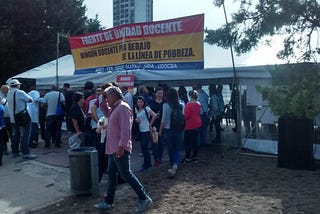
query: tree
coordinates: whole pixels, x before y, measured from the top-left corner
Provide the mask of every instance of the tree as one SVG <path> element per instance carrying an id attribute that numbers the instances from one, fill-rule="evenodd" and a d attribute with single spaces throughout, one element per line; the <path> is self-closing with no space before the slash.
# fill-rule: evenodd
<path id="1" fill-rule="evenodd" d="M 298 63 L 296 64 L 290 64 L 278 65 L 274 68 L 270 70 L 272 77 L 272 84 L 265 86 L 257 85 L 257 90 L 261 92 L 263 100 L 267 100 L 270 107 L 275 114 L 284 118 L 296 118 L 303 119 L 305 118 L 312 119 L 320 114 L 320 88 L 319 86 L 320 72 L 318 64 L 308 63 Z"/>
<path id="2" fill-rule="evenodd" d="M 320 26 L 320 6 L 318 0 L 235 0 L 240 2 L 240 7 L 238 11 L 232 15 L 232 19 L 230 23 L 222 26 L 218 29 L 214 30 L 205 29 L 206 34 L 205 42 L 225 48 L 229 48 L 231 44 L 237 53 L 240 54 L 248 52 L 258 45 L 260 41 L 264 40 L 267 44 L 271 41 L 266 36 L 285 35 L 283 42 L 283 49 L 277 55 L 278 58 L 289 60 L 290 56 L 298 61 L 312 61 L 316 62 L 320 54 L 320 50 L 318 41 L 320 37 L 316 34 Z M 219 7 L 224 5 L 224 0 L 214 0 L 214 4 Z"/>
<path id="3" fill-rule="evenodd" d="M 47 62 L 56 58 L 56 54 L 57 34 L 77 35 L 96 31 L 101 29 L 100 22 L 96 19 L 88 21 L 85 15 L 86 8 L 83 4 L 83 0 L 14 0 L 0 0 L 0 63 L 1 71 L 0 78 L 3 83 L 11 76 Z M 60 56 L 71 53 L 67 37 L 61 37 L 60 41 L 59 50 Z"/>
<path id="4" fill-rule="evenodd" d="M 104 30 L 104 27 L 102 27 L 100 22 L 98 18 L 98 15 L 96 15 L 95 19 L 88 19 L 86 22 L 87 30 L 85 31 L 90 32 L 94 32 Z"/>

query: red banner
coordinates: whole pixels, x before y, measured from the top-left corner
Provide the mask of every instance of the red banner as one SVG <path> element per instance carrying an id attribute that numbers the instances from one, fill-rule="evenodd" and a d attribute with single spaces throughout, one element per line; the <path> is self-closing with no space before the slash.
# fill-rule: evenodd
<path id="1" fill-rule="evenodd" d="M 72 54 L 75 62 L 76 74 L 97 73 L 119 70 L 132 70 L 139 69 L 160 70 L 199 69 L 203 69 L 203 44 L 204 14 L 154 22 L 139 23 L 122 25 L 102 31 L 84 35 L 71 37 L 69 39 Z"/>
<path id="2" fill-rule="evenodd" d="M 119 86 L 127 86 L 129 90 L 130 89 L 133 89 L 134 87 L 134 75 L 119 75 L 116 77 L 116 81 Z"/>

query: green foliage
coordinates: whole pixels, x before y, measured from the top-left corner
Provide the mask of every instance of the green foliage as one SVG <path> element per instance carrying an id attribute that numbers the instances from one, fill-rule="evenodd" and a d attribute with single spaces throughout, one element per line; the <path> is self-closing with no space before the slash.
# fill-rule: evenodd
<path id="1" fill-rule="evenodd" d="M 316 64 L 295 64 L 279 65 L 271 72 L 272 76 L 272 86 L 257 86 L 257 90 L 261 92 L 263 99 L 267 100 L 272 111 L 277 115 L 287 118 L 306 118 L 311 119 L 320 114 L 320 67 Z"/>
<path id="2" fill-rule="evenodd" d="M 291 57 L 295 58 L 299 61 L 316 61 L 320 54 L 319 44 L 316 39 L 320 38 L 316 34 L 320 26 L 320 5 L 318 0 L 261 0 L 257 1 L 247 0 L 233 0 L 240 2 L 240 7 L 238 11 L 232 15 L 232 19 L 228 26 L 224 25 L 219 28 L 214 30 L 208 29 L 205 30 L 206 34 L 205 42 L 225 48 L 229 48 L 230 41 L 235 51 L 239 54 L 247 53 L 258 45 L 260 41 L 265 39 L 267 43 L 268 41 L 265 36 L 286 35 L 283 44 L 283 49 L 276 55 L 282 59 L 287 59 Z M 214 0 L 214 5 L 220 8 L 223 4 L 224 0 Z"/>
<path id="3" fill-rule="evenodd" d="M 83 0 L 0 0 L 0 65 L 1 69 L 0 78 L 1 82 L 6 81 L 9 77 L 47 62 L 56 58 L 57 54 L 56 52 L 57 34 L 66 35 L 77 35 L 97 31 L 101 29 L 100 22 L 96 19 L 89 21 L 85 15 L 86 8 L 83 4 Z M 60 36 L 59 56 L 70 53 L 68 38 L 64 36 Z"/>
<path id="4" fill-rule="evenodd" d="M 88 19 L 86 22 L 87 30 L 85 31 L 90 32 L 94 32 L 103 30 L 104 28 L 102 27 L 98 18 L 98 15 L 96 15 L 95 19 Z"/>

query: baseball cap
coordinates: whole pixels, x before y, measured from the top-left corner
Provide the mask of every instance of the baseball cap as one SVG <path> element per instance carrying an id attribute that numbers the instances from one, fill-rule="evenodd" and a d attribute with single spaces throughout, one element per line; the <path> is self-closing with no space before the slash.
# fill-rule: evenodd
<path id="1" fill-rule="evenodd" d="M 102 90 L 102 88 L 97 88 L 96 87 L 95 92 L 101 92 Z"/>
<path id="2" fill-rule="evenodd" d="M 13 80 L 10 80 L 8 85 L 10 86 L 21 85 L 22 83 L 18 81 L 20 80 L 15 79 L 11 79 Z"/>

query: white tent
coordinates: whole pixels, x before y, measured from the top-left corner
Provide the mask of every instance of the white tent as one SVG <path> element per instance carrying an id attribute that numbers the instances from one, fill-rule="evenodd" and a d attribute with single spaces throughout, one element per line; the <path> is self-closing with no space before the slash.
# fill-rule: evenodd
<path id="1" fill-rule="evenodd" d="M 38 79 L 50 77 L 55 77 L 56 75 L 56 64 L 57 60 L 53 60 L 49 62 L 29 70 L 17 75 L 11 78 L 19 78 L 34 79 Z M 67 55 L 62 57 L 58 58 L 58 72 L 59 76 L 72 76 L 74 72 L 75 68 L 73 60 L 72 55 Z"/>
<path id="2" fill-rule="evenodd" d="M 115 82 L 117 74 L 133 74 L 135 77 L 135 84 L 136 86 L 144 84 L 149 85 L 156 85 L 159 83 L 165 83 L 169 86 L 190 85 L 197 83 L 207 84 L 212 83 L 227 84 L 231 84 L 234 76 L 233 67 L 215 68 L 208 68 L 201 70 L 145 70 L 123 71 L 78 75 L 74 75 L 75 68 L 72 55 L 66 55 L 58 59 L 58 72 L 56 72 L 56 66 L 57 60 L 54 60 L 42 65 L 17 75 L 11 78 L 26 79 L 34 79 L 36 83 L 37 88 L 42 89 L 49 88 L 49 86 L 57 82 L 58 79 L 59 86 L 60 85 L 66 82 L 70 83 L 72 87 L 83 87 L 86 81 L 91 81 L 95 83 L 95 85 L 100 85 L 107 82 Z M 257 83 L 263 84 L 269 82 L 270 78 L 270 74 L 268 71 L 268 66 L 247 66 L 243 67 L 237 67 L 236 70 L 237 75 L 240 84 Z"/>
<path id="3" fill-rule="evenodd" d="M 58 59 L 58 75 L 59 85 L 60 85 L 66 82 L 70 83 L 72 87 L 83 87 L 86 81 L 91 81 L 98 85 L 108 82 L 116 82 L 116 76 L 120 74 L 133 74 L 135 77 L 135 86 L 144 85 L 156 86 L 159 83 L 164 83 L 170 86 L 178 86 L 182 85 L 186 86 L 190 86 L 196 83 L 202 83 L 203 85 L 207 85 L 211 83 L 228 85 L 233 82 L 234 75 L 233 68 L 231 67 L 208 68 L 201 70 L 145 70 L 123 71 L 103 73 L 99 73 L 82 75 L 74 75 L 75 68 L 72 55 L 66 55 Z M 249 99 L 257 105 L 261 105 L 263 102 L 260 94 L 256 92 L 255 86 L 259 84 L 269 84 L 271 80 L 271 76 L 269 71 L 273 66 L 263 65 L 265 66 L 252 66 L 236 67 L 236 75 L 240 85 L 246 85 L 247 89 L 247 98 Z M 57 78 L 56 73 L 56 59 L 45 64 L 22 73 L 11 78 L 26 79 L 30 79 L 35 80 L 38 89 L 48 89 L 52 84 L 56 83 Z M 247 139 L 243 147 L 249 149 L 259 152 L 277 154 L 277 141 L 271 140 L 251 139 Z M 315 147 L 315 156 L 318 160 L 320 157 L 320 147 Z"/>
<path id="4" fill-rule="evenodd" d="M 34 68 L 12 77 L 10 79 L 14 78 L 23 79 L 34 79 L 36 83 L 37 88 L 41 89 L 45 89 L 50 88 L 50 86 L 58 81 L 59 85 L 60 85 L 66 82 L 70 83 L 74 87 L 83 87 L 86 81 L 90 81 L 94 82 L 98 84 L 110 81 L 114 81 L 116 75 L 107 74 L 102 74 L 78 75 L 74 76 L 75 67 L 72 55 L 68 55 L 61 57 L 57 60 L 53 60 L 47 63 Z M 56 70 L 58 61 L 58 73 Z"/>

